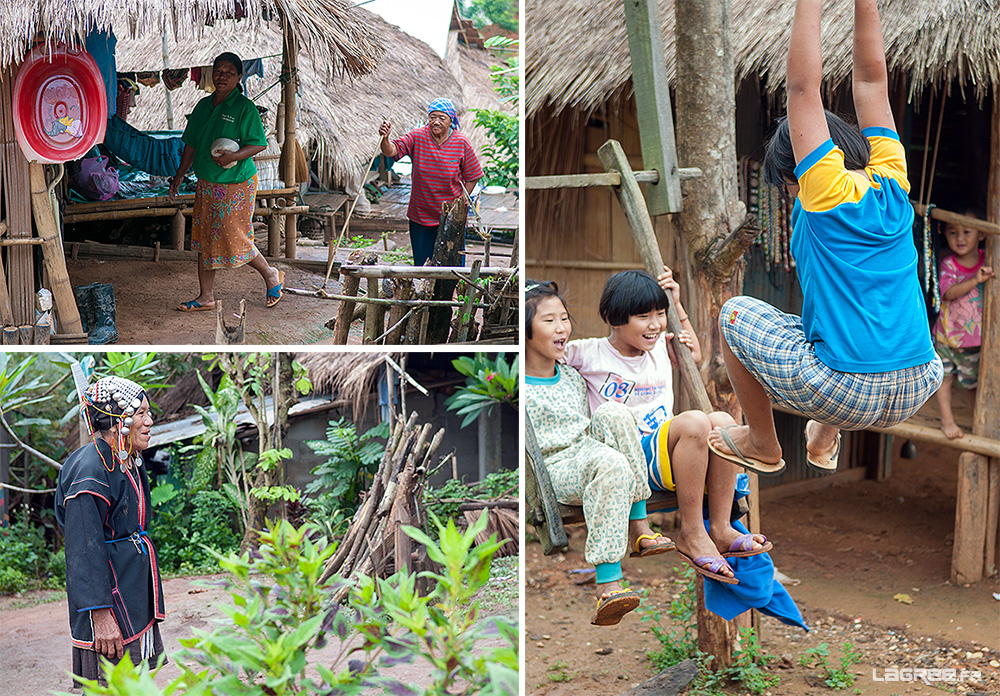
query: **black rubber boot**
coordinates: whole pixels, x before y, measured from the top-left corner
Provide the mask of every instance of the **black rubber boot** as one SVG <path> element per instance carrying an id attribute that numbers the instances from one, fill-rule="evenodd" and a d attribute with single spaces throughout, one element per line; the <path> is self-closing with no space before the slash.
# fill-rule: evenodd
<path id="1" fill-rule="evenodd" d="M 85 286 L 74 286 L 73 290 L 80 317 L 83 332 L 89 334 L 96 322 L 96 306 L 94 296 L 94 289 L 97 283 Z"/>

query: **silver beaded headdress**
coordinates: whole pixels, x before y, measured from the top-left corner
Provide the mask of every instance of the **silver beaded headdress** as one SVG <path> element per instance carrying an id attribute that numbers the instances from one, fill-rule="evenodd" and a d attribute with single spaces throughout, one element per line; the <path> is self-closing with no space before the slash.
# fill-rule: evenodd
<path id="1" fill-rule="evenodd" d="M 145 395 L 145 389 L 133 381 L 117 376 L 111 376 L 100 379 L 88 387 L 84 393 L 82 406 L 86 414 L 87 423 L 92 437 L 96 438 L 96 432 L 102 428 L 96 428 L 88 406 L 99 413 L 110 417 L 110 424 L 113 425 L 116 419 L 120 419 L 123 426 L 119 429 L 115 455 L 121 460 L 126 460 L 131 453 L 130 429 L 133 423 L 133 416 L 140 406 Z"/>

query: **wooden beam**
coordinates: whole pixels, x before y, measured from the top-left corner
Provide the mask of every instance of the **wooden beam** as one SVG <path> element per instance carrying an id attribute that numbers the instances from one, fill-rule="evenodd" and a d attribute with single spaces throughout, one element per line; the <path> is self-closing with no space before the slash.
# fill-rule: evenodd
<path id="1" fill-rule="evenodd" d="M 990 221 L 984 221 L 980 219 L 963 215 L 943 209 L 939 207 L 934 207 L 931 212 L 931 218 L 939 220 L 946 223 L 954 223 L 969 227 L 983 232 L 988 235 L 1000 235 L 1000 224 Z M 926 206 L 911 200 L 911 202 L 917 215 L 923 216 L 926 210 Z"/>
<path id="2" fill-rule="evenodd" d="M 655 277 L 662 273 L 663 263 L 656 240 L 651 220 L 638 185 L 635 181 L 625 153 L 619 141 L 609 140 L 598 149 L 598 154 L 607 169 L 621 172 L 622 185 L 614 188 L 647 271 Z M 697 408 L 709 414 L 713 410 L 704 384 L 687 346 L 681 343 L 678 337 L 683 329 L 671 296 L 667 293 L 668 302 L 667 317 L 667 330 L 675 334 L 673 345 L 680 364 L 680 371 L 685 385 Z"/>
<path id="3" fill-rule="evenodd" d="M 678 172 L 673 120 L 660 17 L 659 4 L 656 0 L 624 0 L 633 86 L 644 167 L 660 172 L 661 180 L 647 187 L 649 213 L 654 216 L 680 212 L 683 207 Z"/>
<path id="4" fill-rule="evenodd" d="M 616 272 L 629 269 L 644 270 L 646 265 L 639 263 L 633 263 L 622 261 L 600 261 L 557 259 L 539 259 L 533 258 L 525 260 L 525 266 L 536 266 L 544 268 L 564 268 L 574 270 L 596 270 Z"/>
<path id="5" fill-rule="evenodd" d="M 616 172 L 541 176 L 525 177 L 525 189 L 532 190 L 597 187 L 608 186 L 619 186 L 621 182 L 620 175 Z M 634 172 L 635 178 L 638 183 L 659 184 L 659 172 L 655 170 L 640 170 Z M 702 169 L 695 167 L 678 169 L 678 176 L 681 181 L 702 177 Z"/>
<path id="6" fill-rule="evenodd" d="M 65 255 L 62 247 L 60 233 L 48 192 L 45 174 L 44 165 L 32 162 L 29 166 L 29 178 L 32 208 L 38 237 L 42 239 L 42 258 L 51 288 L 59 331 L 63 333 L 82 333 L 82 324 L 65 261 Z"/>
<path id="7" fill-rule="evenodd" d="M 420 279 L 430 278 L 452 280 L 456 279 L 456 274 L 469 274 L 473 267 L 457 266 L 392 266 L 370 265 L 361 266 L 351 265 L 344 265 L 339 268 L 342 275 L 355 275 L 363 278 Z M 481 277 L 498 277 L 505 278 L 515 273 L 516 269 L 501 267 L 481 267 L 478 274 Z"/>
<path id="8" fill-rule="evenodd" d="M 85 203 L 71 203 L 66 205 L 64 213 L 69 214 L 74 214 L 96 212 L 103 212 L 111 210 L 137 210 L 160 207 L 176 207 L 180 205 L 190 205 L 194 199 L 194 194 L 182 194 L 172 200 L 167 196 L 125 199 Z M 296 193 L 297 189 L 290 187 L 279 189 L 258 190 L 255 196 L 258 201 L 263 198 L 282 197 L 291 197 Z"/>
<path id="9" fill-rule="evenodd" d="M 957 498 L 956 503 L 954 542 L 951 575 L 951 581 L 958 585 L 978 582 L 984 578 L 984 553 L 987 536 L 986 532 L 987 508 L 989 489 L 989 470 L 988 459 L 979 455 L 966 452 L 959 457 Z"/>

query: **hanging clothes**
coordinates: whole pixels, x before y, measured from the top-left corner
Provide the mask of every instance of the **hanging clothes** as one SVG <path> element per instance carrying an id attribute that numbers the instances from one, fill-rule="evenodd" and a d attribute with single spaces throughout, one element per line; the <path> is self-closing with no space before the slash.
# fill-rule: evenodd
<path id="1" fill-rule="evenodd" d="M 177 69 L 164 69 L 161 73 L 162 80 L 167 89 L 172 91 L 180 87 L 189 76 L 190 72 L 189 68 L 181 68 Z"/>
<path id="2" fill-rule="evenodd" d="M 118 91 L 117 90 L 117 77 L 115 51 L 117 40 L 112 30 L 108 29 L 107 31 L 92 31 L 87 35 L 84 46 L 99 68 L 105 87 L 109 117 L 116 113 Z"/>
<path id="3" fill-rule="evenodd" d="M 160 82 L 160 73 L 157 71 L 146 71 L 137 73 L 136 80 L 139 84 L 150 87 L 157 86 Z"/>
<path id="4" fill-rule="evenodd" d="M 184 145 L 180 137 L 159 138 L 151 136 L 131 126 L 119 117 L 111 117 L 107 123 L 104 144 L 110 152 L 120 159 L 150 174 L 161 176 L 173 176 L 179 167 Z"/>
<path id="5" fill-rule="evenodd" d="M 197 88 L 210 93 L 214 93 L 215 87 L 212 78 L 212 66 L 191 67 L 191 80 L 196 84 Z"/>
<path id="6" fill-rule="evenodd" d="M 263 78 L 263 60 L 260 58 L 254 58 L 243 61 L 243 73 L 241 83 L 244 88 L 244 93 L 246 90 L 246 86 L 248 78 L 253 75 Z"/>
<path id="7" fill-rule="evenodd" d="M 136 101 L 135 99 L 138 92 L 138 86 L 133 82 L 124 78 L 119 78 L 117 85 L 117 104 L 115 114 L 124 121 L 127 121 L 128 114 L 135 105 Z"/>

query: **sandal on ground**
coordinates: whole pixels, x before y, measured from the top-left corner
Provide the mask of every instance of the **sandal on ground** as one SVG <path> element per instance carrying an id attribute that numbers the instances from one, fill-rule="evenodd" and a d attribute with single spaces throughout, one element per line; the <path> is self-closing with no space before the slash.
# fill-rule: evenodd
<path id="1" fill-rule="evenodd" d="M 213 309 L 216 305 L 214 303 L 207 305 L 203 305 L 196 300 L 193 300 L 184 302 L 177 306 L 178 311 L 186 312 L 205 311 Z"/>
<path id="2" fill-rule="evenodd" d="M 768 552 L 773 548 L 773 544 L 764 537 L 764 542 L 758 547 L 753 546 L 756 541 L 754 537 L 759 535 L 749 533 L 741 535 L 734 540 L 730 546 L 728 551 L 722 554 L 722 558 L 741 557 L 748 557 L 762 554 Z"/>
<path id="3" fill-rule="evenodd" d="M 634 610 L 639 606 L 640 598 L 638 594 L 629 589 L 619 589 L 611 592 L 609 596 L 598 598 L 596 613 L 591 621 L 591 625 L 604 626 L 617 625 L 624 615 Z"/>
<path id="4" fill-rule="evenodd" d="M 738 585 L 738 580 L 734 577 L 727 576 L 719 572 L 723 567 L 727 567 L 732 570 L 724 558 L 717 556 L 700 556 L 693 558 L 678 549 L 677 553 L 698 573 L 708 578 L 713 579 L 726 584 Z"/>
<path id="5" fill-rule="evenodd" d="M 826 452 L 820 455 L 815 455 L 807 450 L 807 464 L 816 469 L 826 473 L 832 473 L 837 470 L 842 438 L 840 433 L 838 432 L 835 444 Z M 805 427 L 805 435 L 808 443 L 810 426 L 818 423 L 813 420 L 808 420 Z"/>
<path id="6" fill-rule="evenodd" d="M 674 542 L 665 536 L 658 534 L 642 534 L 636 540 L 634 546 L 635 550 L 630 553 L 630 557 L 645 557 L 669 552 L 675 548 Z M 642 548 L 639 543 L 644 539 L 648 539 L 653 541 L 654 543 Z"/>
<path id="7" fill-rule="evenodd" d="M 767 463 L 756 459 L 745 457 L 734 444 L 732 439 L 727 431 L 731 428 L 740 426 L 734 425 L 724 426 L 719 430 L 721 437 L 732 453 L 724 452 L 718 449 L 709 440 L 708 445 L 713 453 L 725 459 L 756 473 L 763 475 L 775 475 L 781 473 L 785 467 L 785 461 L 781 459 L 775 463 Z"/>
<path id="8" fill-rule="evenodd" d="M 267 289 L 265 301 L 268 308 L 275 306 L 283 297 L 283 284 L 285 275 L 283 270 L 278 270 L 278 282 L 274 287 Z"/>

